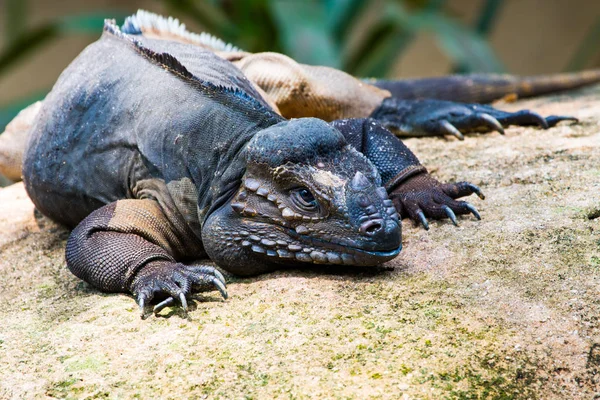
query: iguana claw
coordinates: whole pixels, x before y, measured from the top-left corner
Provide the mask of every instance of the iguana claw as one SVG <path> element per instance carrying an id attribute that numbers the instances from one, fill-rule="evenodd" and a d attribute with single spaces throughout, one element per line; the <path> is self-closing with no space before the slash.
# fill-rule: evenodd
<path id="1" fill-rule="evenodd" d="M 140 270 L 132 286 L 132 290 L 136 295 L 142 319 L 145 317 L 145 306 L 151 302 L 156 296 L 162 297 L 167 296 L 167 298 L 154 306 L 153 311 L 156 315 L 166 307 L 173 305 L 179 301 L 183 310 L 187 313 L 188 307 L 187 298 L 195 291 L 217 289 L 226 300 L 228 296 L 223 275 L 213 267 L 203 266 L 188 266 L 181 264 L 163 263 L 158 265 L 150 265 Z"/>
<path id="2" fill-rule="evenodd" d="M 477 219 L 477 220 L 481 220 L 481 217 L 476 207 L 469 203 L 466 203 L 465 206 Z"/>
<path id="3" fill-rule="evenodd" d="M 228 298 L 228 294 L 224 283 L 224 279 L 221 274 L 222 281 L 216 278 L 217 277 L 213 278 L 212 282 L 217 288 L 221 294 L 224 299 L 226 299 Z"/>
<path id="4" fill-rule="evenodd" d="M 418 218 L 419 218 L 421 223 L 425 229 L 425 230 L 429 230 L 429 225 L 427 220 L 422 210 L 418 210 L 417 213 Z"/>
<path id="5" fill-rule="evenodd" d="M 455 226 L 458 226 L 458 223 L 455 215 L 451 208 L 446 205 L 445 205 L 441 207 L 445 210 L 446 214 Z"/>
<path id="6" fill-rule="evenodd" d="M 479 187 L 473 184 L 465 182 L 467 187 L 481 199 L 484 200 L 485 198 L 485 196 Z"/>
<path id="7" fill-rule="evenodd" d="M 480 122 L 483 122 L 485 126 L 487 126 L 490 130 L 491 131 L 496 131 L 503 135 L 505 134 L 505 132 L 502 126 L 498 120 L 492 116 L 486 113 L 479 113 L 481 114 L 476 114 L 476 118 L 478 118 Z"/>
<path id="8" fill-rule="evenodd" d="M 181 304 L 182 308 L 186 313 L 188 310 L 188 306 L 186 298 L 184 293 L 181 293 L 180 292 L 179 297 Z"/>
<path id="9" fill-rule="evenodd" d="M 174 304 L 175 303 L 175 299 L 173 297 L 169 297 L 155 306 L 153 309 L 153 313 L 156 314 L 157 314 L 165 308 Z"/>
<path id="10" fill-rule="evenodd" d="M 440 129 L 439 129 L 441 134 L 449 134 L 454 136 L 460 140 L 464 140 L 464 135 L 455 127 L 448 121 L 447 120 L 443 120 L 441 121 L 440 122 Z"/>
<path id="11" fill-rule="evenodd" d="M 226 281 L 224 277 L 219 270 L 215 269 L 213 271 L 214 276 L 224 285 L 226 284 Z M 226 297 L 225 295 L 224 297 Z"/>
<path id="12" fill-rule="evenodd" d="M 140 316 L 143 320 L 145 317 L 145 301 L 143 297 L 141 297 L 138 299 L 138 303 L 140 312 Z"/>

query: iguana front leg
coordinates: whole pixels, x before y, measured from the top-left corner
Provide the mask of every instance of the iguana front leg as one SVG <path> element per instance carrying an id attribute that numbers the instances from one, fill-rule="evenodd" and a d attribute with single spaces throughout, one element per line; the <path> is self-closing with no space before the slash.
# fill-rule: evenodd
<path id="1" fill-rule="evenodd" d="M 374 165 L 378 170 L 390 198 L 402 218 L 409 218 L 429 229 L 427 218 L 439 219 L 448 218 L 456 225 L 458 224 L 456 216 L 472 213 L 476 218 L 481 219 L 477 210 L 471 203 L 455 200 L 474 193 L 483 199 L 483 194 L 477 186 L 467 182 L 449 183 L 443 184 L 432 177 L 420 163 L 415 155 L 396 137 L 381 124 L 371 119 L 349 119 L 332 121 L 331 125 L 340 131 L 351 145 L 364 154 Z"/>
<path id="2" fill-rule="evenodd" d="M 66 249 L 66 259 L 68 268 L 79 278 L 104 291 L 132 293 L 136 298 L 143 316 L 145 307 L 154 299 L 167 300 L 155 306 L 155 313 L 176 299 L 181 302 L 183 309 L 187 308 L 187 298 L 195 291 L 218 289 L 225 298 L 228 298 L 223 277 L 215 268 L 204 266 L 190 266 L 179 263 L 178 259 L 189 258 L 190 254 L 199 252 L 199 244 L 182 238 L 190 237 L 189 233 L 177 234 L 183 227 L 168 220 L 156 202 L 152 200 L 130 200 L 118 200 L 94 211 L 73 230 L 69 238 Z"/>

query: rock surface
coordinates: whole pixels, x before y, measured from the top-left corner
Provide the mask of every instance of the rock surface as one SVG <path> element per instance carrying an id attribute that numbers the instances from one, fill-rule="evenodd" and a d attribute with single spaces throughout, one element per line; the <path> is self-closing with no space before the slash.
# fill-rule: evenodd
<path id="1" fill-rule="evenodd" d="M 394 270 L 351 272 L 335 268 L 285 271 L 229 283 L 230 299 L 224 302 L 214 293 L 200 295 L 187 316 L 177 309 L 166 309 L 157 317 L 140 320 L 135 302 L 127 295 L 103 294 L 74 278 L 65 267 L 63 251 L 68 232 L 35 212 L 20 183 L 0 190 L 0 270 L 2 286 L 0 316 L 0 398 L 327 398 L 461 398 L 550 398 L 591 399 L 600 389 L 600 86 L 571 94 L 498 105 L 506 109 L 532 108 L 544 114 L 570 114 L 582 119 L 579 125 L 562 125 L 546 131 L 530 128 L 510 128 L 505 137 L 496 134 L 468 136 L 464 142 L 439 138 L 406 140 L 425 165 L 441 180 L 468 180 L 482 187 L 488 200 L 469 199 L 479 208 L 484 220 L 462 217 L 458 229 L 447 222 L 432 222 L 428 232 L 404 222 L 404 252 L 389 264 Z"/>

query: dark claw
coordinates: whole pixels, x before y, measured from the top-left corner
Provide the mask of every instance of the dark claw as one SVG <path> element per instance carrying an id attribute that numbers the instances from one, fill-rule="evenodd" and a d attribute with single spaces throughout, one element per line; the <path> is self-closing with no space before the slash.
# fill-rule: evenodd
<path id="1" fill-rule="evenodd" d="M 485 199 L 485 195 L 484 195 L 479 187 L 473 184 L 469 183 L 467 185 L 473 193 L 475 193 L 479 198 L 483 200 Z"/>
<path id="2" fill-rule="evenodd" d="M 524 126 L 529 125 L 536 125 L 546 130 L 549 126 L 545 118 L 538 114 L 534 112 L 530 112 L 529 110 L 523 110 L 513 114 L 509 114 L 506 119 L 506 123 L 510 125 L 520 125 Z"/>
<path id="3" fill-rule="evenodd" d="M 188 311 L 188 306 L 186 298 L 184 293 L 183 292 L 179 294 L 179 297 L 181 304 L 182 307 L 185 313 L 186 312 Z"/>
<path id="4" fill-rule="evenodd" d="M 456 137 L 460 140 L 464 140 L 464 135 L 455 127 L 449 122 L 447 120 L 443 120 L 441 121 L 440 122 L 440 130 L 443 134 L 447 134 L 452 135 Z"/>
<path id="5" fill-rule="evenodd" d="M 217 277 L 213 277 L 212 280 L 212 282 L 220 292 L 224 299 L 226 299 L 228 298 L 228 294 L 225 285 Z M 217 271 L 215 269 L 215 276 Z M 219 272 L 219 274 L 222 278 L 222 276 Z"/>
<path id="6" fill-rule="evenodd" d="M 477 118 L 481 121 L 485 122 L 485 125 L 493 131 L 496 131 L 503 135 L 505 134 L 504 130 L 502 126 L 498 120 L 492 116 L 486 113 L 479 113 L 481 114 L 476 114 Z"/>
<path id="7" fill-rule="evenodd" d="M 548 129 L 549 126 L 545 118 L 538 114 L 533 112 L 531 112 L 530 115 L 534 121 L 536 121 L 539 126 L 544 129 Z"/>
<path id="8" fill-rule="evenodd" d="M 422 210 L 418 210 L 417 212 L 417 216 L 418 216 L 423 226 L 426 230 L 429 230 L 429 225 L 427 220 Z"/>
<path id="9" fill-rule="evenodd" d="M 214 273 L 215 277 L 217 277 L 225 286 L 226 282 L 224 276 L 216 269 L 214 269 Z"/>
<path id="10" fill-rule="evenodd" d="M 145 316 L 145 301 L 143 297 L 140 297 L 138 303 L 140 311 L 140 316 L 143 320 Z"/>
<path id="11" fill-rule="evenodd" d="M 553 116 L 549 116 L 545 119 L 549 127 L 553 127 L 557 125 L 559 122 L 564 121 L 570 121 L 579 122 L 578 118 L 567 116 L 559 116 L 551 115 Z"/>
<path id="12" fill-rule="evenodd" d="M 153 309 L 153 311 L 156 315 L 157 314 L 165 308 L 174 304 L 175 304 L 175 299 L 172 297 L 170 297 L 156 305 Z"/>
<path id="13" fill-rule="evenodd" d="M 466 203 L 465 206 L 478 220 L 481 220 L 481 217 L 476 207 L 469 203 Z"/>
<path id="14" fill-rule="evenodd" d="M 445 205 L 441 207 L 444 209 L 444 210 L 449 219 L 450 219 L 455 226 L 458 226 L 458 223 L 455 215 L 451 208 Z"/>

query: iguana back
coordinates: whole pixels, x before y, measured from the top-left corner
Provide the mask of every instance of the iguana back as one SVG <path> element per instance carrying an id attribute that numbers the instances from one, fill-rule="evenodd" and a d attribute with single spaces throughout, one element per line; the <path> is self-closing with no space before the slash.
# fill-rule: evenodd
<path id="1" fill-rule="evenodd" d="M 216 184 L 215 179 L 236 180 L 243 174 L 242 166 L 235 161 L 238 151 L 257 130 L 281 121 L 281 117 L 271 111 L 240 71 L 232 65 L 200 47 L 165 41 L 140 38 L 135 41 L 108 24 L 102 38 L 90 46 L 65 70 L 48 96 L 34 124 L 24 162 L 24 175 L 27 190 L 36 205 L 45 215 L 73 227 L 93 210 L 118 199 L 150 196 L 176 207 L 182 212 L 189 213 L 190 201 L 200 200 L 200 208 L 209 206 L 217 194 L 209 188 L 227 186 L 225 181 Z M 189 220 L 198 220 L 196 215 Z"/>

